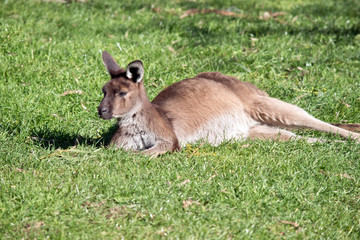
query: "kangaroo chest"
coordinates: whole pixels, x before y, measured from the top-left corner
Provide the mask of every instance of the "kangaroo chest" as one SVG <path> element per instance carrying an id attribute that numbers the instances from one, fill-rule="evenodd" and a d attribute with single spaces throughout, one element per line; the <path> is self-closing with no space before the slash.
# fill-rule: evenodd
<path id="1" fill-rule="evenodd" d="M 134 119 L 130 120 L 125 120 L 119 121 L 119 127 L 117 131 L 112 140 L 112 143 L 121 148 L 128 150 L 137 150 L 139 151 L 151 148 L 156 144 L 155 135 L 147 129 L 145 124 L 138 124 L 142 121 L 136 121 L 139 119 Z"/>

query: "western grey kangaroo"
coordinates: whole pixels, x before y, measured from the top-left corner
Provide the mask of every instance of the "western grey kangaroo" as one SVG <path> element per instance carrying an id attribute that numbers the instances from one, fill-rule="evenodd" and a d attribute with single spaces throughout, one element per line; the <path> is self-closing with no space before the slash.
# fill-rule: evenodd
<path id="1" fill-rule="evenodd" d="M 102 57 L 111 79 L 103 88 L 104 97 L 98 109 L 98 116 L 104 119 L 116 118 L 118 122 L 118 128 L 112 138 L 111 143 L 126 150 L 141 151 L 145 154 L 154 156 L 170 151 L 179 150 L 183 145 L 203 139 L 213 145 L 219 144 L 223 141 L 232 139 L 259 138 L 286 140 L 301 138 L 293 133 L 279 128 L 308 128 L 324 132 L 336 134 L 360 142 L 360 134 L 346 130 L 322 121 L 310 115 L 304 110 L 296 106 L 271 97 L 250 83 L 240 81 L 233 77 L 216 72 L 209 72 L 201 73 L 193 78 L 182 80 L 171 85 L 159 93 L 157 97 L 150 103 L 143 84 L 144 68 L 142 62 L 138 60 L 129 63 L 126 69 L 121 69 L 108 52 L 104 51 Z M 319 139 L 305 138 L 309 142 L 313 142 Z M 360 124 L 356 124 L 354 128 L 360 128 Z"/>

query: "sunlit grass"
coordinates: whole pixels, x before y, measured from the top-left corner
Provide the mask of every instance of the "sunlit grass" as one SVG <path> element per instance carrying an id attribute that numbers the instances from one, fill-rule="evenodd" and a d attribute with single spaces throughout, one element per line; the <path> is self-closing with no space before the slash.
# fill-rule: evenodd
<path id="1" fill-rule="evenodd" d="M 359 122 L 360 116 L 360 18 L 360 3 L 354 0 L 344 1 L 74 1 L 5 1 L 0 4 L 0 233 L 1 239 L 38 239 L 49 238 L 82 239 L 153 238 L 188 239 L 276 239 L 280 238 L 311 239 L 358 239 L 360 235 L 360 181 L 360 147 L 353 142 L 337 143 L 338 137 L 302 130 L 298 134 L 320 136 L 330 141 L 325 144 L 308 144 L 302 141 L 290 142 L 249 141 L 224 143 L 216 148 L 204 143 L 186 146 L 179 152 L 166 154 L 154 159 L 105 146 L 113 129 L 114 121 L 105 121 L 97 118 L 96 109 L 102 98 L 101 86 L 109 79 L 100 57 L 101 51 L 108 50 L 122 67 L 136 59 L 141 59 L 145 67 L 145 84 L 151 100 L 166 86 L 204 71 L 219 71 L 253 83 L 273 96 L 302 107 L 318 118 L 330 122 Z M 229 11 L 239 15 L 229 16 L 212 13 L 199 13 L 181 18 L 187 9 L 207 9 Z M 284 14 L 266 19 L 268 15 L 280 12 Z"/>

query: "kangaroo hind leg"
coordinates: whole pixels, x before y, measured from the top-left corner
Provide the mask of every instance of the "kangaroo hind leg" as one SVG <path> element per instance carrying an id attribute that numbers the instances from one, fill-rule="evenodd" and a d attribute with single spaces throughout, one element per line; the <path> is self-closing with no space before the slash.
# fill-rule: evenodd
<path id="1" fill-rule="evenodd" d="M 360 143 L 360 134 L 343 129 L 322 121 L 314 117 L 309 114 L 303 109 L 296 106 L 271 97 L 262 96 L 255 100 L 251 108 L 250 114 L 254 119 L 262 123 L 267 125 L 272 126 L 283 128 L 306 128 L 328 133 L 337 134 L 345 138 L 350 138 Z"/>
<path id="2" fill-rule="evenodd" d="M 319 142 L 323 142 L 319 139 L 315 138 L 307 138 L 299 136 L 289 131 L 265 125 L 256 125 L 250 129 L 248 137 L 251 139 L 267 139 L 274 140 L 287 141 L 295 139 L 304 139 L 308 142 L 310 143 Z"/>

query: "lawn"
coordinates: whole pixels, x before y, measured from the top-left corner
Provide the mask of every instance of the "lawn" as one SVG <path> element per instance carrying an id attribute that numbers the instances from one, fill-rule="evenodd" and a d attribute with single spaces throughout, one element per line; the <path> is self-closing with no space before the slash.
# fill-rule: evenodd
<path id="1" fill-rule="evenodd" d="M 179 152 L 166 154 L 154 159 L 108 147 L 107 142 L 114 129 L 115 120 L 107 121 L 97 118 L 97 108 L 102 98 L 101 88 L 109 78 L 100 58 L 103 50 L 109 51 L 123 68 L 132 60 L 142 59 L 145 69 L 144 80 L 150 100 L 169 84 L 205 71 L 218 71 L 252 83 L 275 97 L 302 107 L 316 117 L 328 122 L 349 123 L 360 122 L 360 2 L 356 0 L 319 0 L 233 1 L 229 0 L 117 1 L 86 0 L 80 1 L 0 0 L 0 239 L 281 239 L 360 239 L 360 146 L 352 141 L 334 142 L 340 138 L 307 130 L 296 131 L 301 135 L 326 139 L 326 143 L 254 141 L 228 142 L 216 147 L 201 142 L 184 148 Z"/>

